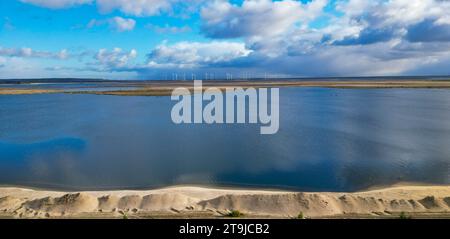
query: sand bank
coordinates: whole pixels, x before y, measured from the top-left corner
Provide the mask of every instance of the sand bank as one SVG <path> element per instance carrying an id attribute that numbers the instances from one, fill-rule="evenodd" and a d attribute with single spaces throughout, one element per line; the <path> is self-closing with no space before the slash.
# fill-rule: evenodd
<path id="1" fill-rule="evenodd" d="M 40 94 L 61 93 L 64 93 L 64 91 L 59 90 L 41 89 L 25 89 L 7 88 L 0 88 L 0 95 L 21 95 Z"/>
<path id="2" fill-rule="evenodd" d="M 421 88 L 444 89 L 450 89 L 450 80 L 367 80 L 351 81 L 347 80 L 331 81 L 315 81 L 293 80 L 255 80 L 253 81 L 203 81 L 204 88 L 214 87 L 223 90 L 232 87 L 240 87 L 245 88 L 252 87 L 256 88 L 269 87 L 310 87 L 333 88 L 356 89 L 398 88 Z M 81 90 L 74 91 L 61 88 L 42 88 L 36 89 L 31 85 L 27 85 L 26 88 L 0 88 L 0 95 L 40 94 L 60 93 L 83 94 L 113 95 L 122 96 L 169 96 L 176 87 L 183 87 L 193 91 L 193 81 L 169 81 L 161 82 L 157 81 L 153 82 L 145 81 L 139 83 L 135 82 L 133 83 L 119 82 L 113 83 L 109 82 L 103 83 L 98 83 L 99 86 L 94 87 L 85 87 Z M 124 89 L 113 91 L 114 87 L 123 87 Z M 97 88 L 102 85 L 101 91 Z"/>
<path id="3" fill-rule="evenodd" d="M 328 192 L 314 193 L 278 191 L 250 190 L 220 189 L 181 186 L 154 190 L 138 191 L 125 190 L 114 191 L 61 192 L 8 187 L 0 187 L 0 217 L 29 218 L 124 218 L 189 218 L 194 217 L 198 218 L 225 217 L 232 210 L 238 210 L 243 213 L 245 217 L 253 217 L 296 218 L 300 212 L 305 216 L 311 218 L 344 218 L 379 217 L 399 217 L 400 213 L 416 217 L 450 217 L 450 186 L 395 186 L 387 188 L 353 193 L 336 193 Z"/>

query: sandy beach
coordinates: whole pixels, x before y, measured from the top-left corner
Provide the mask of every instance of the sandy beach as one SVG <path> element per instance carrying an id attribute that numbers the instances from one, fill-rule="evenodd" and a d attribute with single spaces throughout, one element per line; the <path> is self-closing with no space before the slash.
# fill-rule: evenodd
<path id="1" fill-rule="evenodd" d="M 0 218 L 6 218 L 218 218 L 227 217 L 231 210 L 237 210 L 243 214 L 242 218 L 297 218 L 300 213 L 307 218 L 398 218 L 404 216 L 415 218 L 450 218 L 450 186 L 410 186 L 401 185 L 384 188 L 352 193 L 315 192 L 295 192 L 237 189 L 206 188 L 190 186 L 179 186 L 153 190 L 137 191 L 130 190 L 108 191 L 62 192 L 12 187 L 0 187 Z"/>

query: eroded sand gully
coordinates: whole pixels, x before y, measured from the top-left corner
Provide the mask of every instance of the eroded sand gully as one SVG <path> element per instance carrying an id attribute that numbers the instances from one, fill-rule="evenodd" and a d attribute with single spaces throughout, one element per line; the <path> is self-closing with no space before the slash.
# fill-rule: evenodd
<path id="1" fill-rule="evenodd" d="M 247 217 L 266 217 L 295 218 L 301 212 L 307 217 L 313 218 L 328 217 L 382 217 L 397 216 L 401 213 L 408 213 L 412 215 L 427 214 L 443 216 L 450 214 L 450 186 L 394 186 L 389 188 L 352 193 L 311 193 L 274 191 L 219 189 L 192 187 L 173 187 L 155 190 L 139 191 L 97 191 L 69 193 L 8 187 L 0 188 L 0 213 L 2 217 L 31 218 L 52 218 L 65 217 L 86 218 L 97 217 L 116 218 L 125 216 L 129 218 L 176 217 L 220 217 L 225 215 L 231 210 L 239 210 Z"/>

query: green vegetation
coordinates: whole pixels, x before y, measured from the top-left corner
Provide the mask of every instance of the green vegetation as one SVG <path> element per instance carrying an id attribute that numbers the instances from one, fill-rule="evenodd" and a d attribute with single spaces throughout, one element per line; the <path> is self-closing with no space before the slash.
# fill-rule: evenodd
<path id="1" fill-rule="evenodd" d="M 406 214 L 405 212 L 401 212 L 399 218 L 400 219 L 411 219 L 412 217 L 411 216 Z"/>
<path id="2" fill-rule="evenodd" d="M 297 219 L 305 219 L 303 212 L 300 212 L 297 217 Z"/>
<path id="3" fill-rule="evenodd" d="M 238 217 L 242 217 L 244 214 L 237 210 L 232 210 L 231 212 L 227 214 L 228 217 L 232 217 L 236 218 Z"/>

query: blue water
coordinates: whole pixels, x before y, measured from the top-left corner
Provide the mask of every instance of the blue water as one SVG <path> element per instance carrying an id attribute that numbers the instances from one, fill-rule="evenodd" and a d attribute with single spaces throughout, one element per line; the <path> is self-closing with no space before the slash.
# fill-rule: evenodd
<path id="1" fill-rule="evenodd" d="M 354 191 L 372 186 L 393 184 L 399 182 L 415 182 L 445 184 L 450 182 L 450 90 L 416 89 L 371 89 L 367 90 L 306 88 L 281 88 L 280 93 L 280 129 L 276 135 L 259 135 L 259 125 L 176 125 L 171 122 L 170 111 L 174 104 L 169 97 L 151 97 L 57 94 L 0 96 L 0 184 L 33 186 L 71 190 L 94 189 L 150 188 L 179 184 L 194 184 L 211 186 L 228 185 L 247 187 L 262 187 L 319 191 Z"/>

